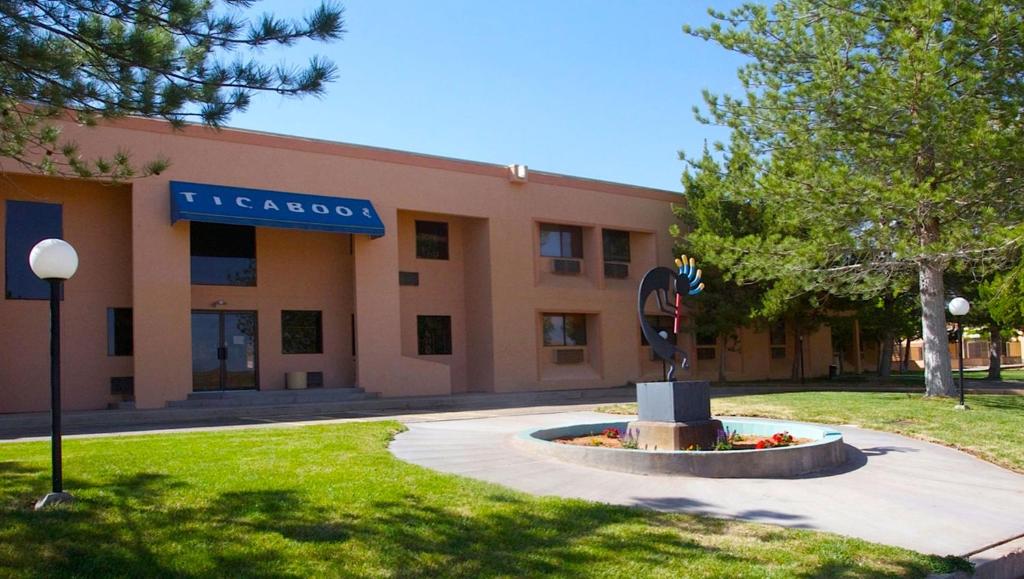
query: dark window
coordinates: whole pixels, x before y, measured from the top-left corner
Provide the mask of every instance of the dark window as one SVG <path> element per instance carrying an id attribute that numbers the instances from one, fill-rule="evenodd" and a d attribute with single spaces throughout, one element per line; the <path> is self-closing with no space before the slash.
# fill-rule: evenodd
<path id="1" fill-rule="evenodd" d="M 322 326 L 322 311 L 305 311 L 297 310 L 289 311 L 285 310 L 281 312 L 282 334 L 282 354 L 318 354 L 323 353 Z"/>
<path id="2" fill-rule="evenodd" d="M 416 220 L 415 224 L 416 228 L 416 257 L 423 259 L 432 259 L 449 260 L 449 252 L 448 222 L 420 221 Z"/>
<path id="3" fill-rule="evenodd" d="M 582 227 L 546 224 L 540 224 L 540 251 L 542 257 L 569 258 L 579 259 L 583 257 L 582 244 Z"/>
<path id="4" fill-rule="evenodd" d="M 771 358 L 776 359 L 782 359 L 786 357 L 786 325 L 784 321 L 780 321 L 775 323 L 770 327 L 769 331 L 771 354 Z"/>
<path id="5" fill-rule="evenodd" d="M 981 341 L 973 341 L 969 342 L 966 342 L 966 347 L 967 351 L 966 356 L 968 358 L 987 358 L 989 355 L 989 343 Z"/>
<path id="6" fill-rule="evenodd" d="M 191 222 L 190 227 L 191 253 L 191 283 L 197 285 L 256 286 L 256 276 L 255 227 L 199 222 Z"/>
<path id="7" fill-rule="evenodd" d="M 399 286 L 419 286 L 419 273 L 415 272 L 399 271 Z"/>
<path id="8" fill-rule="evenodd" d="M 108 356 L 133 356 L 133 321 L 131 308 L 107 308 L 108 345 Z"/>
<path id="9" fill-rule="evenodd" d="M 717 346 L 717 336 L 712 332 L 700 331 L 696 331 L 696 346 L 709 346 L 713 347 Z"/>
<path id="10" fill-rule="evenodd" d="M 451 316 L 417 316 L 418 355 L 452 355 Z"/>
<path id="11" fill-rule="evenodd" d="M 674 323 L 674 319 L 668 316 L 652 315 L 645 315 L 645 319 L 654 329 L 657 334 L 664 330 L 667 334 L 667 338 L 671 343 L 676 344 L 677 340 L 676 334 L 673 333 Z M 641 345 L 648 346 L 649 344 L 646 338 L 641 331 Z"/>
<path id="12" fill-rule="evenodd" d="M 582 346 L 587 345 L 586 316 L 582 314 L 544 314 L 543 319 L 543 346 Z"/>
<path id="13" fill-rule="evenodd" d="M 29 252 L 39 241 L 49 238 L 62 238 L 62 206 L 58 204 L 20 201 L 7 201 L 6 205 L 5 254 L 6 299 L 49 299 L 50 293 L 49 284 L 35 276 L 29 265 Z"/>
<path id="14" fill-rule="evenodd" d="M 702 331 L 698 330 L 695 335 L 697 360 L 712 360 L 716 358 L 717 352 L 717 336 L 712 332 Z"/>
<path id="15" fill-rule="evenodd" d="M 624 262 L 628 263 L 630 260 L 630 232 L 604 229 L 603 232 L 603 242 L 604 260 L 614 262 Z"/>

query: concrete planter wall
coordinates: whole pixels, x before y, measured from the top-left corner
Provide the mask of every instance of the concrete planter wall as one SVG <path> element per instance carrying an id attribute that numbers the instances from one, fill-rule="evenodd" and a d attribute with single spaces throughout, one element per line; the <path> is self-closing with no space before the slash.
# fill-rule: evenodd
<path id="1" fill-rule="evenodd" d="M 841 466 L 847 459 L 841 434 L 827 427 L 788 422 L 744 419 L 722 419 L 724 426 L 740 434 L 768 435 L 786 430 L 796 438 L 811 438 L 814 442 L 796 446 L 755 450 L 721 451 L 652 451 L 570 445 L 550 442 L 557 438 L 589 435 L 614 426 L 626 434 L 630 422 L 613 422 L 575 425 L 526 431 L 518 435 L 516 443 L 530 451 L 561 460 L 604 469 L 639 474 L 676 475 L 717 478 L 779 478 L 794 477 Z"/>

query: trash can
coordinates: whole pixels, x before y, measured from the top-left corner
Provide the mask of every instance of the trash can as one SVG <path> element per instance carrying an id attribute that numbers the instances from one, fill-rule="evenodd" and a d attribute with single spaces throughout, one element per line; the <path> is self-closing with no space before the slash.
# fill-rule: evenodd
<path id="1" fill-rule="evenodd" d="M 307 389 L 307 372 L 303 371 L 298 371 L 294 372 L 286 372 L 286 388 L 290 390 L 297 389 Z"/>

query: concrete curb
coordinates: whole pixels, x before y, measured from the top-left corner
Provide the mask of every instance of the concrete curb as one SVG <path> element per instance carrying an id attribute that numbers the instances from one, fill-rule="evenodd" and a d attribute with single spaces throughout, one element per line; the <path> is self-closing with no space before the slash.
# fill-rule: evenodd
<path id="1" fill-rule="evenodd" d="M 524 451 L 584 466 L 634 474 L 680 476 L 711 478 L 790 478 L 837 468 L 846 463 L 847 455 L 841 434 L 833 429 L 825 426 L 787 421 L 735 418 L 722 419 L 725 426 L 741 433 L 769 434 L 781 431 L 788 431 L 798 438 L 815 438 L 815 442 L 789 447 L 758 450 L 739 450 L 727 452 L 637 450 L 569 445 L 551 442 L 552 439 L 567 436 L 582 436 L 614 427 L 625 433 L 632 423 L 624 421 L 578 424 L 532 429 L 519 433 L 512 442 Z"/>
<path id="2" fill-rule="evenodd" d="M 959 572 L 947 574 L 930 574 L 927 579 L 1017 579 L 1024 576 L 1024 536 L 1021 536 L 970 555 L 968 559 L 974 566 L 973 574 L 966 572 Z"/>

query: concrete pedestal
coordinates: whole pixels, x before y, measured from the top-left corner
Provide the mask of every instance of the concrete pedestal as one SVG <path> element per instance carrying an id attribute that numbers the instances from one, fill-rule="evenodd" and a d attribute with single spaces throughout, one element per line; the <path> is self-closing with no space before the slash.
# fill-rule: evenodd
<path id="1" fill-rule="evenodd" d="M 701 420 L 684 422 L 666 422 L 634 421 L 629 426 L 629 430 L 636 437 L 639 449 L 668 451 L 683 450 L 708 450 L 715 444 L 718 432 L 724 428 L 719 420 Z"/>
<path id="2" fill-rule="evenodd" d="M 650 422 L 685 422 L 707 420 L 711 420 L 710 403 L 710 383 L 705 381 L 652 382 L 637 384 L 637 395 L 639 420 Z"/>
<path id="3" fill-rule="evenodd" d="M 638 414 L 640 419 L 630 425 L 630 429 L 637 438 L 638 448 L 646 450 L 664 450 L 668 451 L 694 449 L 707 450 L 715 444 L 718 432 L 722 429 L 721 421 L 711 419 L 710 404 L 710 384 L 706 381 L 687 381 L 683 382 L 654 382 L 637 384 Z"/>
<path id="4" fill-rule="evenodd" d="M 50 492 L 35 503 L 35 510 L 41 510 L 55 505 L 72 503 L 74 500 L 71 494 L 64 492 Z"/>

